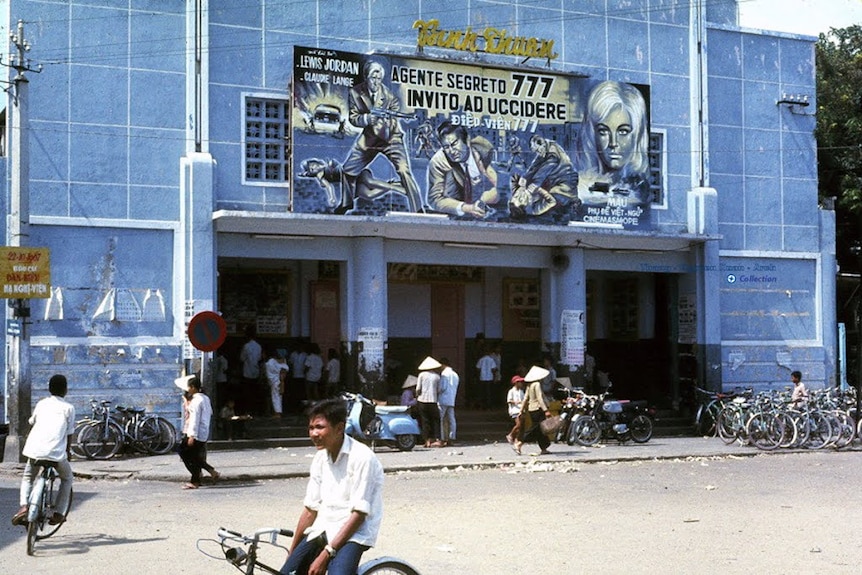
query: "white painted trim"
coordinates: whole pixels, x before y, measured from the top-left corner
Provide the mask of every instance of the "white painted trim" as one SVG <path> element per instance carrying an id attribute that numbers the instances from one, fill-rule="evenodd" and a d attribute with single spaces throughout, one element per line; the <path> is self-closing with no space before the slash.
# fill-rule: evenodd
<path id="1" fill-rule="evenodd" d="M 152 220 L 118 219 L 74 217 L 50 216 L 31 216 L 30 221 L 31 225 L 82 227 L 117 228 L 122 229 L 143 229 L 166 230 L 178 230 L 180 226 L 177 221 Z"/>

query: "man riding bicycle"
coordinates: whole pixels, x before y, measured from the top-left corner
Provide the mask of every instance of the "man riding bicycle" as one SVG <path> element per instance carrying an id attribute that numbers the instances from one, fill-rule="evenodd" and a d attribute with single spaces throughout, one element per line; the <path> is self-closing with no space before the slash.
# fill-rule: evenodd
<path id="1" fill-rule="evenodd" d="M 345 435 L 347 413 L 344 401 L 340 399 L 327 399 L 314 404 L 309 411 L 309 436 L 318 450 L 312 461 L 305 499 L 287 561 L 280 571 L 285 575 L 321 575 L 327 572 L 331 575 L 355 575 L 362 553 L 375 544 L 382 517 L 382 499 L 383 467 L 370 448 Z"/>
<path id="2" fill-rule="evenodd" d="M 60 478 L 60 487 L 54 509 L 67 509 L 72 487 L 73 474 L 69 461 L 72 437 L 75 426 L 75 408 L 62 398 L 66 397 L 68 385 L 66 377 L 57 373 L 49 379 L 49 391 L 51 395 L 38 402 L 29 420 L 31 428 L 23 450 L 23 455 L 28 458 L 25 467 L 20 489 L 20 508 L 12 518 L 12 525 L 24 525 L 27 521 L 28 502 L 37 467 L 33 464 L 38 460 L 54 461 Z M 64 520 L 63 514 L 55 511 L 48 521 L 52 525 L 57 525 Z"/>

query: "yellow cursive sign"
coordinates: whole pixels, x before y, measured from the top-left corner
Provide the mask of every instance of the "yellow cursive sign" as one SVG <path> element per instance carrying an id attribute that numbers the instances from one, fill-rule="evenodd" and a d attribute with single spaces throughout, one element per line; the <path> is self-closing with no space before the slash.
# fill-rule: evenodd
<path id="1" fill-rule="evenodd" d="M 528 58 L 534 57 L 538 58 L 555 59 L 559 55 L 553 50 L 554 40 L 540 39 L 532 37 L 511 36 L 506 29 L 487 28 L 481 33 L 475 32 L 469 26 L 464 30 L 444 30 L 439 28 L 439 19 L 414 21 L 413 28 L 418 30 L 417 46 L 421 49 L 427 46 L 470 52 L 479 52 L 517 56 Z"/>

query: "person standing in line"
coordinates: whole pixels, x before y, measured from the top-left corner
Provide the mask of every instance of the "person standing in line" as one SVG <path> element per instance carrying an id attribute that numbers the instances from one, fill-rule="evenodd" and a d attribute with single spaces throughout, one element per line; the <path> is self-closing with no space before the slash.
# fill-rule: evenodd
<path id="1" fill-rule="evenodd" d="M 524 442 L 535 442 L 539 445 L 542 455 L 550 453 L 548 449 L 550 441 L 542 431 L 540 425 L 543 420 L 551 414 L 545 401 L 541 386 L 544 379 L 550 375 L 548 370 L 534 365 L 529 371 L 524 379 L 528 385 L 522 409 L 530 414 L 531 426 L 526 432 L 523 440 L 515 440 L 513 447 L 519 455 Z"/>
<path id="2" fill-rule="evenodd" d="M 513 426 L 506 438 L 511 445 L 514 445 L 515 441 L 520 439 L 520 432 L 522 428 L 524 416 L 522 409 L 525 397 L 524 384 L 524 376 L 516 375 L 511 378 L 511 387 L 508 392 L 507 397 L 507 407 L 509 416 L 513 421 Z"/>
<path id="3" fill-rule="evenodd" d="M 376 543 L 383 514 L 382 494 L 384 478 L 383 467 L 371 449 L 345 434 L 347 413 L 345 402 L 340 399 L 328 399 L 312 405 L 308 417 L 308 433 L 317 451 L 311 463 L 309 477 L 303 504 L 287 559 L 280 571 L 284 575 L 312 573 L 316 574 L 351 575 L 356 573 L 363 553 Z"/>
<path id="4" fill-rule="evenodd" d="M 451 366 L 450 362 L 446 357 L 439 360 L 443 367 L 440 376 L 440 385 L 438 399 L 438 404 L 440 416 L 441 442 L 443 446 L 448 446 L 453 444 L 457 440 L 456 431 L 455 405 L 460 379 L 458 375 Z"/>
<path id="5" fill-rule="evenodd" d="M 223 397 L 226 391 L 228 380 L 228 372 L 229 364 L 223 352 L 222 348 L 215 351 L 211 363 L 211 368 L 212 378 L 215 385 L 215 389 L 216 397 Z"/>
<path id="6" fill-rule="evenodd" d="M 187 392 L 190 396 L 187 409 L 188 415 L 184 425 L 179 454 L 182 461 L 191 474 L 191 480 L 183 485 L 183 489 L 197 489 L 201 484 L 201 472 L 204 468 L 209 470 L 215 480 L 221 475 L 207 463 L 207 456 L 206 445 L 209 438 L 210 425 L 212 416 L 212 408 L 209 398 L 201 392 L 201 383 L 197 376 L 187 376 L 186 380 Z"/>
<path id="7" fill-rule="evenodd" d="M 301 411 L 301 402 L 305 393 L 305 379 L 306 369 L 305 364 L 307 357 L 306 348 L 305 344 L 299 343 L 291 352 L 289 358 L 289 363 L 290 383 L 287 391 L 287 395 L 294 400 L 295 407 L 297 412 Z"/>
<path id="8" fill-rule="evenodd" d="M 324 367 L 324 363 L 320 353 L 321 351 L 319 345 L 315 343 L 311 343 L 308 347 L 308 354 L 305 361 L 305 382 L 307 399 L 311 401 L 316 401 L 322 398 L 323 391 L 321 388 L 321 383 Z"/>
<path id="9" fill-rule="evenodd" d="M 58 510 L 66 510 L 69 504 L 72 490 L 73 476 L 72 469 L 69 463 L 72 437 L 76 419 L 74 406 L 64 400 L 68 389 L 67 377 L 57 373 L 50 378 L 48 386 L 50 396 L 42 399 L 37 403 L 29 420 L 31 428 L 24 446 L 22 453 L 27 459 L 22 478 L 19 495 L 20 508 L 13 516 L 11 521 L 13 525 L 23 525 L 27 524 L 28 502 L 38 467 L 34 464 L 38 460 L 54 461 L 60 478 L 60 486 L 54 504 L 55 511 L 48 519 L 49 525 L 58 525 L 66 519 Z"/>
<path id="10" fill-rule="evenodd" d="M 437 404 L 440 388 L 440 377 L 439 370 L 443 367 L 440 363 L 428 355 L 418 367 L 420 371 L 417 381 L 416 389 L 422 432 L 426 448 L 443 446 L 440 440 L 440 412 Z"/>
<path id="11" fill-rule="evenodd" d="M 490 409 L 492 406 L 492 392 L 493 382 L 495 378 L 496 364 L 487 348 L 483 350 L 482 355 L 478 361 L 476 367 L 478 372 L 479 386 L 477 397 L 480 409 Z"/>
<path id="12" fill-rule="evenodd" d="M 261 345 L 256 340 L 256 328 L 250 324 L 245 331 L 247 340 L 241 349 L 240 358 L 242 369 L 243 388 L 239 399 L 240 411 L 249 414 L 258 415 L 257 410 L 259 403 L 258 395 L 259 395 L 258 383 L 260 376 L 260 368 L 263 352 Z"/>
<path id="13" fill-rule="evenodd" d="M 278 349 L 271 353 L 269 358 L 265 364 L 265 371 L 270 390 L 270 395 L 273 414 L 273 418 L 281 418 L 283 409 L 283 396 L 288 373 L 288 366 L 286 360 L 286 350 L 282 349 Z"/>
<path id="14" fill-rule="evenodd" d="M 334 348 L 328 348 L 328 361 L 325 368 L 326 386 L 325 393 L 326 397 L 334 397 L 340 392 L 341 372 L 341 368 L 338 353 Z"/>
<path id="15" fill-rule="evenodd" d="M 495 344 L 492 349 L 491 356 L 495 363 L 495 368 L 492 389 L 492 403 L 490 407 L 494 408 L 499 400 L 502 399 L 502 388 L 501 384 L 502 380 L 502 368 L 501 345 Z"/>

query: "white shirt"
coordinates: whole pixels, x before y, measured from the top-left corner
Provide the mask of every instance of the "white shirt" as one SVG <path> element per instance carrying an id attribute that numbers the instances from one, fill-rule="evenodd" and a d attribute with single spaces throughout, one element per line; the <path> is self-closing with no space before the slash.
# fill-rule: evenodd
<path id="1" fill-rule="evenodd" d="M 438 402 L 441 406 L 454 406 L 455 404 L 460 380 L 458 374 L 449 366 L 445 366 L 440 375 Z"/>
<path id="2" fill-rule="evenodd" d="M 304 352 L 294 351 L 290 355 L 290 361 L 293 377 L 301 379 L 305 378 L 306 369 L 305 364 L 307 356 Z"/>
<path id="3" fill-rule="evenodd" d="M 209 437 L 210 422 L 212 415 L 212 409 L 210 399 L 204 394 L 199 392 L 194 394 L 188 405 L 188 416 L 183 431 L 186 436 L 194 438 L 196 441 L 207 442 Z"/>
<path id="4" fill-rule="evenodd" d="M 440 384 L 440 375 L 433 371 L 421 371 L 417 379 L 417 383 L 416 392 L 418 401 L 424 403 L 437 403 Z"/>
<path id="5" fill-rule="evenodd" d="M 75 410 L 73 406 L 60 397 L 52 395 L 39 401 L 36 405 L 29 421 L 32 427 L 27 439 L 22 453 L 26 457 L 32 459 L 44 459 L 52 461 L 62 461 L 67 459 L 67 437 L 73 433 L 75 426 Z"/>
<path id="6" fill-rule="evenodd" d="M 310 476 L 303 505 L 317 514 L 315 521 L 305 532 L 309 540 L 324 532 L 331 542 L 354 510 L 366 514 L 366 519 L 349 540 L 359 544 L 371 546 L 375 544 L 381 523 L 383 511 L 382 489 L 384 475 L 382 466 L 370 448 L 345 435 L 343 444 L 336 460 L 332 461 L 326 448 L 316 452 L 310 467 Z"/>
<path id="7" fill-rule="evenodd" d="M 262 356 L 262 349 L 259 343 L 254 340 L 249 340 L 242 348 L 240 357 L 243 367 L 243 377 L 247 379 L 256 379 L 259 375 L 259 366 Z"/>
<path id="8" fill-rule="evenodd" d="M 494 371 L 496 368 L 496 364 L 493 358 L 489 355 L 484 355 L 479 360 L 476 365 L 479 370 L 479 377 L 480 381 L 494 381 Z"/>
<path id="9" fill-rule="evenodd" d="M 326 368 L 327 370 L 327 383 L 340 383 L 340 361 L 334 357 L 328 361 Z"/>
<path id="10" fill-rule="evenodd" d="M 280 383 L 280 374 L 282 370 L 287 371 L 289 370 L 287 363 L 282 362 L 275 358 L 270 358 L 265 364 L 266 375 L 268 381 L 271 386 L 278 386 Z"/>
<path id="11" fill-rule="evenodd" d="M 305 372 L 305 378 L 310 382 L 318 382 L 321 380 L 323 367 L 323 360 L 320 355 L 314 353 L 309 354 L 305 362 L 306 371 Z"/>

